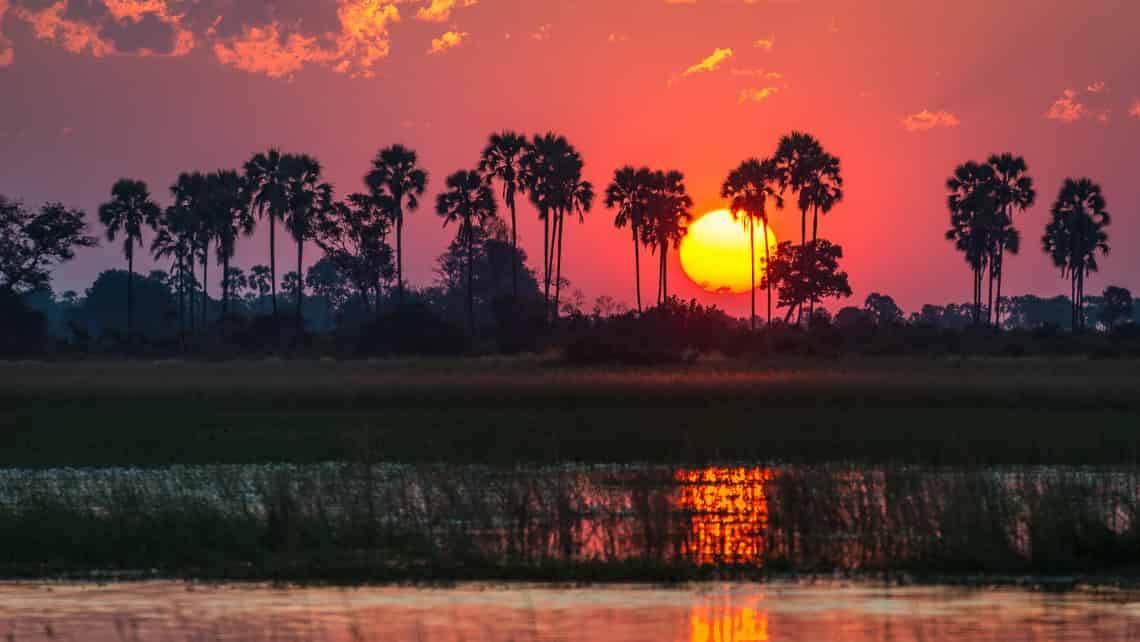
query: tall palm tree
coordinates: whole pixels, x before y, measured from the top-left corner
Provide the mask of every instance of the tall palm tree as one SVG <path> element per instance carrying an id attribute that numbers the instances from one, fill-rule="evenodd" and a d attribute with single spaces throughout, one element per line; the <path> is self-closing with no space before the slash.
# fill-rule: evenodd
<path id="1" fill-rule="evenodd" d="M 502 183 L 502 199 L 511 212 L 511 246 L 516 256 L 518 251 L 517 236 L 516 195 L 520 192 L 525 192 L 526 186 L 522 161 L 529 149 L 529 144 L 525 136 L 509 131 L 493 133 L 481 156 L 479 170 L 489 184 L 495 179 Z M 514 297 L 518 297 L 518 261 L 512 260 L 512 292 Z"/>
<path id="2" fill-rule="evenodd" d="M 303 330 L 303 299 L 304 279 L 299 276 L 304 274 L 303 265 L 303 250 L 305 242 L 313 237 L 319 215 L 332 204 L 332 188 L 330 184 L 321 182 L 322 170 L 321 164 L 309 155 L 287 155 L 283 158 L 282 165 L 286 179 L 285 183 L 287 208 L 285 226 L 297 243 L 297 258 L 296 309 L 298 327 Z"/>
<path id="3" fill-rule="evenodd" d="M 955 241 L 956 249 L 962 252 L 973 273 L 973 315 L 975 324 L 981 323 L 982 278 L 996 247 L 998 235 L 995 230 L 1000 222 L 996 196 L 997 188 L 993 167 L 969 161 L 956 167 L 946 184 L 949 193 L 947 201 L 952 226 L 946 233 L 947 240 Z"/>
<path id="4" fill-rule="evenodd" d="M 590 211 L 595 197 L 593 185 L 588 181 L 581 180 L 581 160 L 577 164 L 577 170 L 569 177 L 565 186 L 565 197 L 558 211 L 558 231 L 557 260 L 555 282 L 555 294 L 551 313 L 553 318 L 557 319 L 559 311 L 560 295 L 560 288 L 562 281 L 561 270 L 563 251 L 564 227 L 564 220 L 567 213 L 578 215 L 579 223 L 584 223 L 584 215 Z"/>
<path id="5" fill-rule="evenodd" d="M 660 251 L 658 278 L 658 304 L 663 306 L 668 300 L 668 285 L 667 256 L 670 246 L 677 248 L 684 237 L 691 219 L 692 201 L 686 190 L 683 173 L 675 170 L 665 171 L 659 170 L 652 172 L 646 210 L 646 222 L 643 233 L 646 244 Z"/>
<path id="6" fill-rule="evenodd" d="M 142 181 L 127 179 L 120 179 L 112 186 L 111 199 L 99 207 L 99 219 L 105 227 L 108 240 L 114 242 L 117 235 L 121 234 L 124 240 L 123 251 L 128 264 L 127 296 L 126 300 L 127 316 L 127 337 L 131 338 L 133 331 L 133 267 L 134 247 L 142 245 L 142 227 L 146 225 L 156 227 L 161 211 L 159 207 L 151 198 L 147 185 Z"/>
<path id="7" fill-rule="evenodd" d="M 606 208 L 618 210 L 613 224 L 619 229 L 630 225 L 634 252 L 636 298 L 638 313 L 642 311 L 640 276 L 640 259 L 641 229 L 644 220 L 648 194 L 651 187 L 651 172 L 647 166 L 637 169 L 627 165 L 615 171 L 613 179 L 606 190 Z"/>
<path id="8" fill-rule="evenodd" d="M 260 218 L 268 218 L 270 237 L 270 286 L 273 316 L 277 316 L 275 243 L 276 222 L 284 218 L 288 208 L 286 196 L 286 177 L 282 163 L 284 155 L 277 148 L 271 148 L 267 152 L 255 154 L 244 166 L 248 193 L 253 207 Z"/>
<path id="9" fill-rule="evenodd" d="M 764 266 L 767 295 L 767 324 L 771 326 L 772 314 L 772 279 L 768 278 L 771 261 L 768 239 L 768 227 L 770 220 L 768 201 L 772 201 L 777 209 L 782 209 L 783 201 L 778 185 L 782 174 L 774 160 L 752 158 L 745 161 L 730 172 L 721 189 L 721 197 L 730 199 L 730 209 L 735 219 L 745 218 L 750 237 L 751 311 L 751 329 L 755 332 L 755 292 L 756 286 L 755 263 L 755 224 L 758 220 L 762 227 L 762 241 L 764 245 Z"/>
<path id="10" fill-rule="evenodd" d="M 1111 222 L 1111 216 L 1105 209 L 1106 203 L 1100 186 L 1085 177 L 1077 180 L 1067 177 L 1051 210 L 1051 220 L 1046 226 L 1042 240 L 1044 251 L 1049 254 L 1055 266 L 1060 268 L 1062 276 L 1070 278 L 1072 309 L 1072 327 L 1074 332 L 1084 328 L 1083 309 L 1084 280 L 1086 275 L 1098 270 L 1097 253 L 1109 254 L 1108 236 L 1105 229 Z"/>
<path id="11" fill-rule="evenodd" d="M 402 230 L 405 210 L 411 213 L 418 209 L 419 199 L 426 189 L 428 178 L 426 171 L 419 167 L 416 152 L 398 144 L 380 150 L 372 163 L 372 168 L 366 176 L 365 181 L 373 198 L 389 207 L 389 216 L 396 229 L 396 251 L 397 299 L 399 303 L 403 303 L 404 282 L 402 275 Z"/>
<path id="12" fill-rule="evenodd" d="M 186 295 L 191 281 L 187 274 L 188 269 L 187 264 L 192 261 L 193 245 L 189 212 L 180 206 L 169 206 L 163 213 L 156 228 L 156 235 L 151 244 L 151 253 L 157 260 L 173 259 L 171 272 L 175 279 L 179 301 L 179 334 L 184 346 L 186 323 Z"/>
<path id="13" fill-rule="evenodd" d="M 818 217 L 821 212 L 825 214 L 843 198 L 843 184 L 839 159 L 827 153 L 817 139 L 806 133 L 794 131 L 780 139 L 774 161 L 779 171 L 782 190 L 789 189 L 797 194 L 797 204 L 801 214 L 801 245 L 811 249 L 801 255 L 811 262 L 818 233 Z M 806 227 L 807 214 L 812 211 L 812 245 L 807 246 Z M 797 309 L 797 324 L 802 316 L 802 304 Z M 814 298 L 809 303 L 811 312 L 814 312 Z"/>
<path id="14" fill-rule="evenodd" d="M 543 223 L 544 229 L 543 261 L 544 287 L 544 302 L 549 310 L 554 253 L 553 249 L 556 238 L 552 238 L 552 232 L 557 233 L 557 218 L 566 198 L 564 184 L 573 173 L 567 170 L 576 154 L 565 137 L 549 132 L 542 135 L 535 135 L 521 162 L 524 183 L 530 199 Z"/>
<path id="15" fill-rule="evenodd" d="M 467 308 L 470 332 L 474 335 L 475 327 L 473 287 L 474 227 L 476 223 L 481 226 L 489 219 L 496 216 L 496 206 L 493 192 L 477 171 L 460 170 L 448 177 L 446 181 L 447 190 L 437 196 L 436 213 L 443 217 L 445 226 L 454 222 L 461 222 L 461 236 L 467 251 L 466 271 L 467 291 Z"/>
<path id="16" fill-rule="evenodd" d="M 207 176 L 207 181 L 211 205 L 214 215 L 213 233 L 216 241 L 216 257 L 223 270 L 222 287 L 222 316 L 226 317 L 232 289 L 230 263 L 235 253 L 237 236 L 241 234 L 248 236 L 253 232 L 255 221 L 251 207 L 251 200 L 245 178 L 232 170 L 220 170 Z"/>
<path id="17" fill-rule="evenodd" d="M 996 276 L 996 297 L 998 304 L 994 309 L 994 325 L 1001 327 L 1000 308 L 1004 267 L 1004 255 L 1006 251 L 1016 255 L 1018 251 L 1020 236 L 1012 226 L 1014 210 L 1023 212 L 1034 204 L 1036 197 L 1032 178 L 1027 175 L 1027 165 L 1023 157 L 1016 157 L 1009 153 L 991 155 L 987 162 L 994 171 L 997 184 L 997 206 L 1002 215 L 1000 223 L 1001 229 L 997 241 L 996 253 L 992 261 L 991 269 Z"/>

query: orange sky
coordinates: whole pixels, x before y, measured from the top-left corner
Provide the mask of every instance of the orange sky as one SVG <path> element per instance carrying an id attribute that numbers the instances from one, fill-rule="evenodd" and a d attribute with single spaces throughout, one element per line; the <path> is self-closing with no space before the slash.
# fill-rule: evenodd
<path id="1" fill-rule="evenodd" d="M 1140 240 L 1137 144 L 1140 140 L 1140 46 L 1134 37 L 1140 6 L 1130 1 L 1011 0 L 1000 2 L 682 0 L 276 0 L 0 0 L 0 192 L 36 204 L 50 198 L 94 210 L 118 176 L 142 178 L 164 199 L 178 171 L 239 166 L 251 153 L 273 145 L 318 156 L 341 194 L 354 190 L 377 148 L 399 141 L 416 149 L 432 175 L 432 193 L 453 170 L 473 165 L 489 131 L 506 128 L 563 132 L 584 153 L 587 177 L 603 189 L 614 168 L 627 162 L 683 170 L 699 212 L 720 208 L 719 184 L 731 167 L 748 156 L 770 154 L 780 134 L 796 128 L 810 131 L 843 160 L 848 198 L 822 221 L 822 235 L 843 245 L 857 304 L 871 289 L 893 294 L 908 311 L 922 303 L 968 300 L 970 273 L 942 235 L 948 224 L 942 184 L 956 163 L 1002 150 L 1025 155 L 1039 188 L 1038 205 L 1016 222 L 1024 237 L 1022 255 L 1007 261 L 1006 291 L 1051 294 L 1068 291 L 1038 246 L 1050 203 L 1065 176 L 1087 175 L 1103 184 L 1115 221 L 1110 233 L 1114 251 L 1087 289 L 1094 293 L 1110 283 L 1140 288 L 1140 255 L 1130 249 Z M 612 214 L 597 206 L 584 225 L 567 226 L 564 272 L 591 299 L 604 293 L 632 303 L 632 262 L 626 234 L 612 229 Z M 428 284 L 449 234 L 426 208 L 408 219 L 406 269 L 413 284 Z M 56 289 L 85 287 L 98 269 L 120 264 L 115 245 L 84 253 L 59 272 Z M 676 292 L 746 315 L 749 297 L 704 294 L 685 279 L 673 255 L 669 282 Z M 520 233 L 531 257 L 541 256 L 541 227 L 526 206 Z M 239 248 L 239 264 L 263 262 L 268 253 L 264 230 Z M 790 209 L 774 219 L 780 239 L 798 234 L 798 214 Z M 655 274 L 647 267 L 642 285 L 649 293 Z"/>

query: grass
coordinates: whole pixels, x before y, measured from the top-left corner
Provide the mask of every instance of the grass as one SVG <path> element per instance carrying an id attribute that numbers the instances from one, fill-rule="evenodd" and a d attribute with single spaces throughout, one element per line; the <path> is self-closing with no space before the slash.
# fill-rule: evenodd
<path id="1" fill-rule="evenodd" d="M 627 462 L 697 463 L 726 460 L 753 461 L 945 464 L 1132 464 L 1140 460 L 1140 361 L 871 359 L 701 363 L 659 369 L 617 368 L 576 369 L 524 358 L 364 362 L 92 363 L 56 364 L 22 363 L 0 365 L 0 466 L 32 467 L 197 464 L 351 460 L 466 463 Z"/>

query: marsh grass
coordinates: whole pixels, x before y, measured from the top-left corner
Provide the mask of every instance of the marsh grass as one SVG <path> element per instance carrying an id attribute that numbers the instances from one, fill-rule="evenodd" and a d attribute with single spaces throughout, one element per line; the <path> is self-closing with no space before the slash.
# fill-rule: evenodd
<path id="1" fill-rule="evenodd" d="M 731 470 L 695 483 L 678 468 L 617 466 L 529 468 L 328 464 L 320 466 L 289 466 L 9 471 L 0 479 L 0 573 L 11 577 L 115 571 L 178 577 L 350 582 L 414 580 L 515 579 L 591 581 L 664 581 L 719 577 L 760 577 L 777 571 L 814 573 L 903 571 L 924 574 L 1026 573 L 1133 574 L 1140 570 L 1140 471 L 1055 468 L 966 470 L 905 467 L 783 467 L 769 471 L 759 492 L 733 486 Z M 682 485 L 694 483 L 707 505 L 679 502 Z M 764 499 L 761 512 L 736 500 L 749 492 Z"/>
<path id="2" fill-rule="evenodd" d="M 116 466 L 229 463 L 357 461 L 365 451 L 373 460 L 494 464 L 588 462 L 692 464 L 731 460 L 817 464 L 838 461 L 926 465 L 1137 464 L 1140 454 L 1140 361 L 888 359 L 702 363 L 654 370 L 621 367 L 574 369 L 535 358 L 376 362 L 301 362 L 0 364 L 0 466 Z"/>

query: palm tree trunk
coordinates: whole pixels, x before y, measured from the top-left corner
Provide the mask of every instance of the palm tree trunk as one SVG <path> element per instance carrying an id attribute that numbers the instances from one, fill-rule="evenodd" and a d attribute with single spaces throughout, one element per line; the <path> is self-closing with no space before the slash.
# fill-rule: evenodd
<path id="1" fill-rule="evenodd" d="M 303 332 L 304 327 L 303 310 L 303 299 L 304 281 L 302 276 L 303 262 L 303 240 L 298 240 L 297 260 L 297 281 L 296 304 L 296 309 L 298 329 L 299 333 Z"/>
<path id="2" fill-rule="evenodd" d="M 269 217 L 270 223 L 270 278 L 272 309 L 274 318 L 276 321 L 278 314 L 276 292 L 275 250 L 275 219 L 271 208 Z"/>
<path id="3" fill-rule="evenodd" d="M 511 242 L 512 250 L 511 264 L 512 272 L 512 295 L 517 301 L 518 295 L 518 251 L 517 234 L 516 205 L 513 195 L 508 199 L 511 215 L 511 234 L 512 238 Z"/>
<path id="4" fill-rule="evenodd" d="M 404 285 L 402 275 L 402 226 L 403 222 L 402 211 L 402 205 L 398 204 L 397 207 L 397 304 L 402 306 L 404 298 Z"/>
<path id="5" fill-rule="evenodd" d="M 557 225 L 557 258 L 554 307 L 552 312 L 553 319 L 557 320 L 559 316 L 560 288 L 561 280 L 561 264 L 563 249 L 564 225 L 564 213 L 560 213 L 556 219 Z"/>
<path id="6" fill-rule="evenodd" d="M 635 284 L 637 308 L 640 314 L 642 311 L 641 293 L 640 280 L 640 271 L 639 248 L 637 229 L 636 224 L 631 221 L 631 227 L 634 247 L 635 267 Z"/>
<path id="7" fill-rule="evenodd" d="M 204 242 L 202 266 L 203 266 L 203 280 L 202 325 L 204 331 L 207 327 L 208 323 L 208 307 L 209 303 L 208 288 L 208 273 L 209 251 L 209 241 Z"/>
<path id="8" fill-rule="evenodd" d="M 127 290 L 127 317 L 126 321 L 127 337 L 129 343 L 133 334 L 133 240 L 128 237 L 127 242 L 128 277 Z"/>
<path id="9" fill-rule="evenodd" d="M 755 241 L 754 228 L 754 218 L 749 214 L 748 217 L 750 240 L 750 301 L 751 305 L 750 324 L 751 331 L 755 332 L 756 326 L 755 293 L 755 266 L 754 245 Z"/>
<path id="10" fill-rule="evenodd" d="M 475 329 L 475 322 L 473 302 L 473 241 L 472 243 L 473 232 L 470 217 L 469 216 L 465 223 L 467 230 L 466 238 L 467 252 L 467 308 L 470 334 L 474 337 Z"/>
<path id="11" fill-rule="evenodd" d="M 762 219 L 762 231 L 763 241 L 765 248 L 765 265 L 764 274 L 767 287 L 767 325 L 770 330 L 772 319 L 772 307 L 771 303 L 772 283 L 772 279 L 770 271 L 770 254 L 769 247 L 767 243 L 767 224 L 766 219 Z"/>

